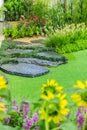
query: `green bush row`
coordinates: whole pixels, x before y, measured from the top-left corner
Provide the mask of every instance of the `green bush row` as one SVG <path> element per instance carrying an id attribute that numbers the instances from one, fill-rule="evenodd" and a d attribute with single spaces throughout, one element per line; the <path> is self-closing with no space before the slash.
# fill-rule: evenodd
<path id="1" fill-rule="evenodd" d="M 5 7 L 7 11 L 5 11 L 5 20 L 10 21 L 18 21 L 21 15 L 24 15 L 27 19 L 30 16 L 38 16 L 40 18 L 46 18 L 49 24 L 50 24 L 55 28 L 62 26 L 66 23 L 74 23 L 72 22 L 76 23 L 83 22 L 87 23 L 87 1 L 85 0 L 69 0 L 71 1 L 65 0 L 60 0 L 62 1 L 57 0 L 57 2 L 53 2 L 50 0 L 44 1 L 46 0 L 12 0 L 14 1 L 10 0 L 5 0 L 5 4 L 4 7 Z"/>
<path id="2" fill-rule="evenodd" d="M 27 37 L 31 37 L 35 35 L 39 36 L 37 35 L 39 35 L 43 36 L 48 34 L 52 32 L 53 31 L 52 28 L 45 28 L 44 26 L 44 28 L 36 26 L 35 25 L 31 27 L 26 27 L 28 26 L 24 25 L 21 27 L 17 27 L 19 26 L 13 27 L 5 27 L 3 33 L 5 36 L 6 37 L 10 37 L 14 39 L 14 38 Z"/>

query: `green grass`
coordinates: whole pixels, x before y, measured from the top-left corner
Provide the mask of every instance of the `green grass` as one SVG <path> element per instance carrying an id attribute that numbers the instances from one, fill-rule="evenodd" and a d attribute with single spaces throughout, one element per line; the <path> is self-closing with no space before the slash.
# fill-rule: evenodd
<path id="1" fill-rule="evenodd" d="M 69 96 L 70 91 L 67 91 L 71 89 L 78 79 L 82 81 L 85 81 L 87 78 L 87 50 L 83 50 L 85 51 L 74 52 L 73 55 L 74 58 L 71 58 L 67 64 L 64 64 L 59 66 L 55 68 L 48 68 L 50 69 L 50 73 L 47 74 L 42 76 L 33 78 L 29 78 L 17 76 L 5 74 L 7 78 L 9 83 L 8 86 L 10 86 L 12 94 L 12 96 L 16 98 L 18 101 L 22 98 L 21 97 L 25 96 L 27 98 L 32 101 L 38 99 L 40 94 L 41 85 L 44 83 L 46 83 L 47 79 L 54 79 L 60 84 L 58 85 L 64 86 L 64 90 Z M 70 55 L 67 56 L 70 58 Z"/>

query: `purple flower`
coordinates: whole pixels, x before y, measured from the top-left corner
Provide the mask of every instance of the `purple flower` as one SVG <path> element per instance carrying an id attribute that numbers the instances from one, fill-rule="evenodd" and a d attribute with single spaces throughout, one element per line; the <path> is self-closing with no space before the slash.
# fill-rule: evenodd
<path id="1" fill-rule="evenodd" d="M 11 120 L 11 118 L 9 116 L 8 118 L 4 118 L 6 119 L 4 120 L 6 124 L 9 124 Z"/>
<path id="2" fill-rule="evenodd" d="M 75 113 L 76 117 L 78 117 L 81 112 L 81 110 L 82 109 L 78 108 L 76 114 Z"/>
<path id="3" fill-rule="evenodd" d="M 16 105 L 16 101 L 13 97 L 12 102 L 12 106 L 15 106 Z"/>
<path id="4" fill-rule="evenodd" d="M 7 27 L 8 28 L 12 26 L 8 23 L 4 23 L 4 27 Z"/>
<path id="5" fill-rule="evenodd" d="M 28 117 L 26 118 L 26 122 L 23 126 L 25 130 L 29 130 L 32 126 L 33 122 L 32 124 L 32 119 Z"/>
<path id="6" fill-rule="evenodd" d="M 40 127 L 37 126 L 33 129 L 36 130 L 40 130 Z"/>
<path id="7" fill-rule="evenodd" d="M 30 109 L 30 105 L 28 104 L 24 104 L 23 111 L 23 115 L 25 119 L 27 115 L 30 110 L 29 107 Z"/>
<path id="8" fill-rule="evenodd" d="M 13 97 L 12 102 L 12 109 L 17 112 L 18 112 L 18 104 L 17 106 L 16 101 Z"/>
<path id="9" fill-rule="evenodd" d="M 87 113 L 87 109 L 84 109 L 84 113 L 86 114 Z"/>
<path id="10" fill-rule="evenodd" d="M 32 118 L 33 122 L 33 123 L 37 123 L 39 119 L 38 115 L 39 114 L 35 113 Z"/>
<path id="11" fill-rule="evenodd" d="M 78 130 L 81 130 L 83 125 L 84 120 L 84 116 L 81 114 L 79 114 L 77 118 L 77 122 L 76 120 L 78 126 Z"/>
<path id="12" fill-rule="evenodd" d="M 18 112 L 18 105 L 14 105 L 16 106 L 13 106 L 13 110 L 17 112 Z"/>
<path id="13" fill-rule="evenodd" d="M 4 98 L 0 97 L 0 101 L 4 100 L 2 99 Z"/>

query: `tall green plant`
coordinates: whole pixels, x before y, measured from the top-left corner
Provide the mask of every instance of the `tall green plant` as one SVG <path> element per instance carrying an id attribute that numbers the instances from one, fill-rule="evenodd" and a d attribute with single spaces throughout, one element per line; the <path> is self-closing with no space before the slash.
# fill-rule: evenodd
<path id="1" fill-rule="evenodd" d="M 47 14 L 48 10 L 48 6 L 49 0 L 48 1 L 42 0 L 36 0 L 33 5 L 32 8 L 32 15 L 34 16 L 38 16 L 40 18 L 45 18 Z"/>
<path id="2" fill-rule="evenodd" d="M 23 15 L 28 16 L 29 15 L 31 11 L 31 7 L 33 3 L 33 0 L 17 0 L 11 1 L 13 0 L 7 0 L 4 5 L 4 6 L 7 10 L 5 13 L 5 20 L 10 21 L 15 21 L 19 20 L 20 16 Z"/>
<path id="3" fill-rule="evenodd" d="M 53 4 L 49 9 L 48 19 L 50 19 L 50 23 L 53 27 L 54 29 L 58 29 L 57 28 L 64 25 L 64 14 L 61 2 L 56 2 L 58 3 Z"/>

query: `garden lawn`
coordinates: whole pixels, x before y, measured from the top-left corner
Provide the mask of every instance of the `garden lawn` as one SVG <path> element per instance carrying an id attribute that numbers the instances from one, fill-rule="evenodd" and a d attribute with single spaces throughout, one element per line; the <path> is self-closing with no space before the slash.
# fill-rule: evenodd
<path id="1" fill-rule="evenodd" d="M 68 54 L 68 56 L 70 59 L 67 64 L 64 64 L 59 66 L 55 68 L 54 67 L 50 68 L 48 69 L 50 69 L 50 73 L 47 74 L 39 77 L 31 78 L 17 76 L 6 74 L 5 74 L 8 80 L 8 85 L 11 89 L 12 96 L 16 98 L 18 102 L 23 96 L 24 96 L 30 100 L 33 101 L 39 98 L 40 94 L 41 87 L 43 83 L 46 83 L 47 79 L 55 79 L 59 84 L 60 85 L 64 87 L 65 93 L 66 91 L 68 95 L 68 97 L 71 91 L 70 89 L 71 89 L 76 82 L 78 80 L 85 81 L 87 78 L 87 50 L 85 50 L 83 51 L 75 52 L 71 54 Z"/>

